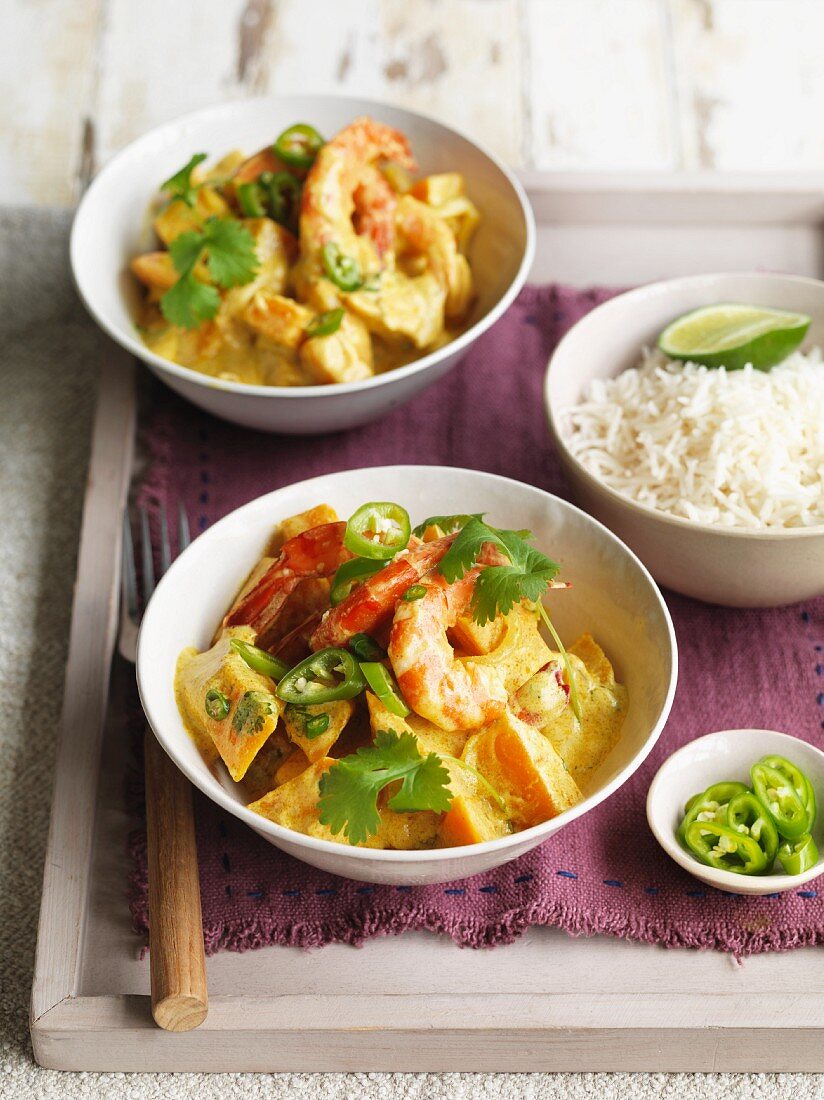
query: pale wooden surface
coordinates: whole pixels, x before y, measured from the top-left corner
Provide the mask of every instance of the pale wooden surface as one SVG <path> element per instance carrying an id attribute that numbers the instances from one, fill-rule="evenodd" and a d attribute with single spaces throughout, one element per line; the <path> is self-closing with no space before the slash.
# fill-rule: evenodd
<path id="1" fill-rule="evenodd" d="M 119 148 L 149 128 L 189 110 L 225 99 L 278 91 L 340 91 L 369 95 L 430 112 L 486 141 L 512 163 L 527 169 L 794 171 L 824 169 L 824 64 L 824 4 L 819 0 L 173 0 L 3 0 L 0 78 L 0 202 L 73 204 L 91 174 Z"/>
<path id="2" fill-rule="evenodd" d="M 211 1008 L 203 1027 L 181 1036 L 163 1032 L 150 1021 L 148 961 L 141 959 L 123 899 L 127 820 L 121 795 L 125 748 L 114 724 L 103 738 L 97 805 L 77 800 L 68 780 L 77 766 L 63 743 L 54 820 L 76 818 L 64 839 L 52 833 L 34 1000 L 36 1055 L 47 1066 L 82 1069 L 223 1070 L 726 1070 L 824 1070 L 824 979 L 820 948 L 758 957 L 737 966 L 723 954 L 670 951 L 608 938 L 574 939 L 554 930 L 534 929 L 515 945 L 493 952 L 460 951 L 447 939 L 423 934 L 369 941 L 361 952 L 341 945 L 310 953 L 278 947 L 241 955 L 222 953 L 207 961 Z M 707 259 L 707 242 L 717 236 L 731 266 L 762 264 L 822 276 L 822 178 L 765 194 L 743 181 L 716 191 L 686 179 L 651 184 L 619 178 L 613 191 L 596 177 L 577 177 L 563 185 L 558 178 L 533 180 L 530 193 L 540 221 L 535 279 L 641 280 L 660 270 L 672 273 L 695 270 Z M 81 613 L 93 592 L 98 601 L 104 574 L 92 575 L 92 543 L 84 539 L 76 598 Z M 99 480 L 92 469 L 89 519 L 115 500 L 114 484 Z M 67 921 L 53 860 L 60 853 L 66 896 L 75 908 L 78 890 L 87 901 L 78 917 Z M 98 419 L 97 454 L 107 453 L 124 421 Z M 633 195 L 634 225 L 625 224 L 628 189 Z M 115 665 L 115 690 L 130 670 Z M 738 211 L 737 223 L 722 230 L 732 206 Z"/>
<path id="3" fill-rule="evenodd" d="M 94 819 L 93 809 L 98 782 L 103 724 L 106 713 L 111 657 L 117 625 L 121 511 L 128 485 L 134 427 L 133 369 L 128 355 L 113 347 L 108 348 L 94 424 L 88 488 L 85 500 L 58 747 L 31 1006 L 33 1021 L 76 990 L 80 978 L 82 933 L 86 919 Z"/>

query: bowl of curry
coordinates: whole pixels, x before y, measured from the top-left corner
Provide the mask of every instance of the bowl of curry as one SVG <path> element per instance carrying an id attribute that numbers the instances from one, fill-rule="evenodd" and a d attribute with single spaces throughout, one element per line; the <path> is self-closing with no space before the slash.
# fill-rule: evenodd
<path id="1" fill-rule="evenodd" d="M 281 849 L 330 872 L 368 881 L 403 883 L 446 882 L 488 869 L 527 851 L 616 790 L 640 764 L 658 737 L 671 705 L 677 666 L 673 628 L 659 591 L 639 561 L 606 529 L 571 505 L 538 489 L 489 474 L 438 467 L 393 467 L 336 473 L 276 491 L 236 511 L 203 534 L 171 567 L 146 610 L 138 650 L 138 681 L 146 714 L 163 747 L 200 789 Z"/>
<path id="2" fill-rule="evenodd" d="M 489 151 L 441 123 L 416 113 L 364 100 L 327 96 L 283 96 L 217 106 L 164 125 L 129 145 L 99 173 L 80 204 L 71 235 L 71 262 L 80 295 L 102 328 L 187 399 L 217 415 L 249 427 L 297 434 L 351 427 L 381 415 L 439 378 L 507 307 L 523 284 L 534 253 L 534 225 L 528 202 L 515 176 Z"/>

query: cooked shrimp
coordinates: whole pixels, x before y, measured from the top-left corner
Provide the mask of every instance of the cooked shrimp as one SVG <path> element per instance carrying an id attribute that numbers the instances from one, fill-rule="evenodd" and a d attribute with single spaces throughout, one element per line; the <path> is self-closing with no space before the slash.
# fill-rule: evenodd
<path id="1" fill-rule="evenodd" d="M 223 626 L 251 625 L 259 637 L 272 627 L 289 596 L 303 578 L 331 576 L 340 565 L 354 556 L 342 545 L 346 526 L 345 522 L 334 522 L 315 527 L 288 540 L 283 546 L 278 557 L 255 585 L 227 615 Z"/>
<path id="2" fill-rule="evenodd" d="M 317 278 L 321 270 L 321 251 L 326 244 L 335 243 L 343 253 L 358 261 L 363 272 L 378 270 L 378 260 L 392 231 L 385 226 L 389 205 L 386 190 L 380 186 L 372 170 L 381 158 L 394 161 L 413 169 L 415 164 L 408 142 L 402 133 L 366 116 L 355 120 L 321 148 L 306 178 L 302 195 L 300 219 L 300 242 L 306 278 Z M 353 221 L 354 216 L 367 236 L 359 236 Z"/>
<path id="3" fill-rule="evenodd" d="M 407 194 L 398 201 L 396 222 L 400 233 L 409 248 L 425 257 L 428 267 L 446 292 L 445 313 L 448 319 L 463 317 L 468 309 L 473 295 L 473 285 L 471 271 L 467 260 L 458 250 L 454 234 L 444 220 L 428 205 Z"/>
<path id="4" fill-rule="evenodd" d="M 394 672 L 407 703 L 418 714 L 444 729 L 479 729 L 504 714 L 508 697 L 500 670 L 495 667 L 477 664 L 470 658 L 457 660 L 446 633 L 468 609 L 480 569 L 476 567 L 467 572 L 461 579 L 450 584 L 440 573 L 434 572 L 421 581 L 427 592 L 418 600 L 399 603 L 395 612 L 388 650 Z"/>
<path id="5" fill-rule="evenodd" d="M 353 220 L 356 232 L 360 235 L 367 235 L 374 243 L 379 255 L 383 257 L 393 250 L 395 242 L 395 216 L 397 204 L 397 195 L 377 165 L 370 165 L 361 172 L 360 181 L 353 194 L 354 212 Z"/>
<path id="6" fill-rule="evenodd" d="M 327 646 L 344 646 L 354 634 L 361 632 L 372 633 L 391 618 L 404 592 L 440 561 L 455 538 L 454 534 L 429 543 L 414 545 L 406 555 L 398 556 L 385 567 L 369 577 L 351 592 L 349 596 L 326 614 L 311 638 L 311 648 L 316 651 Z"/>

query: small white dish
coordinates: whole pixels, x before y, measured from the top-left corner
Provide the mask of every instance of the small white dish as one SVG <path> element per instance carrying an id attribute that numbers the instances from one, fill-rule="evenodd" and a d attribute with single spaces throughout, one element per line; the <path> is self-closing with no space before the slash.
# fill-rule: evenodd
<path id="1" fill-rule="evenodd" d="M 393 466 L 354 470 L 322 476 L 277 490 L 243 506 L 204 532 L 172 565 L 158 586 L 143 618 L 137 654 L 137 675 L 142 705 L 160 744 L 191 781 L 212 800 L 284 851 L 319 868 L 353 879 L 394 884 L 422 884 L 449 881 L 480 873 L 524 854 L 605 799 L 625 783 L 650 753 L 668 717 L 677 679 L 676 643 L 670 616 L 659 590 L 637 558 L 607 529 L 574 506 L 535 487 L 498 476 L 456 467 Z M 178 653 L 187 645 L 205 649 L 241 581 L 255 565 L 279 520 L 327 501 L 345 518 L 366 500 L 397 500 L 409 509 L 414 522 L 434 513 L 487 512 L 491 522 L 510 528 L 526 527 L 534 532 L 536 545 L 558 561 L 571 588 L 548 599 L 555 627 L 566 640 L 590 630 L 604 647 L 630 697 L 621 738 L 586 784 L 584 800 L 569 811 L 529 829 L 492 841 L 463 847 L 416 851 L 373 850 L 314 838 L 284 828 L 245 808 L 241 789 L 221 766 L 213 773 L 204 762 L 184 726 L 175 703 L 173 680 Z"/>
<path id="2" fill-rule="evenodd" d="M 684 806 L 688 799 L 716 782 L 735 780 L 750 784 L 749 768 L 764 755 L 776 754 L 783 756 L 804 771 L 812 783 L 821 806 L 824 796 L 824 752 L 807 742 L 781 732 L 758 729 L 738 729 L 711 733 L 696 739 L 671 755 L 659 769 L 649 789 L 646 806 L 647 818 L 652 831 L 661 846 L 674 861 L 699 880 L 724 892 L 752 895 L 764 895 L 797 889 L 824 873 L 824 819 L 819 812 L 812 832 L 821 857 L 815 865 L 799 875 L 784 874 L 776 861 L 776 871 L 760 876 L 748 876 L 720 870 L 702 864 L 681 846 L 675 833 L 684 816 Z"/>
<path id="3" fill-rule="evenodd" d="M 580 403 L 585 390 L 591 381 L 615 376 L 638 363 L 644 347 L 654 347 L 662 330 L 675 318 L 694 309 L 720 302 L 738 302 L 808 313 L 813 321 L 803 347 L 824 346 L 824 282 L 815 279 L 771 273 L 732 273 L 682 277 L 646 285 L 620 295 L 599 306 L 574 325 L 558 345 L 550 361 L 545 381 L 545 404 L 552 438 L 578 503 L 623 539 L 639 556 L 659 583 L 679 593 L 715 604 L 744 607 L 785 605 L 824 594 L 824 525 L 754 530 L 700 524 L 639 504 L 603 483 L 589 472 L 567 446 L 566 411 Z"/>
<path id="4" fill-rule="evenodd" d="M 442 377 L 506 310 L 525 282 L 535 251 L 534 219 L 526 194 L 515 176 L 489 149 L 442 123 L 415 112 L 366 99 L 332 95 L 283 95 L 225 103 L 192 113 L 154 129 L 126 147 L 97 174 L 79 206 L 71 232 L 70 255 L 73 276 L 85 306 L 103 330 L 179 394 L 210 413 L 246 427 L 295 434 L 335 431 L 360 425 L 387 413 Z M 258 151 L 296 120 L 310 122 L 326 135 L 333 135 L 360 115 L 370 115 L 406 133 L 422 174 L 452 171 L 464 173 L 468 191 L 483 216 L 469 253 L 478 294 L 470 325 L 458 338 L 404 366 L 362 381 L 319 386 L 277 387 L 251 385 L 210 377 L 154 354 L 140 339 L 135 323 L 141 292 L 128 267 L 135 254 L 155 246 L 147 213 L 161 183 L 196 151 L 207 152 L 210 164 L 231 150 Z"/>

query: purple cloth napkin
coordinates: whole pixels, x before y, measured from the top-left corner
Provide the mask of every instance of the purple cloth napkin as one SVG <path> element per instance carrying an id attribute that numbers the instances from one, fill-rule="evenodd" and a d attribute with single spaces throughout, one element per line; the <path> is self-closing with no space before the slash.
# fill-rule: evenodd
<path id="1" fill-rule="evenodd" d="M 338 879 L 287 857 L 205 798 L 197 798 L 197 824 L 206 950 L 241 949 L 275 943 L 316 946 L 335 941 L 358 943 L 370 936 L 421 927 L 448 934 L 462 945 L 481 946 L 510 942 L 532 924 L 557 925 L 574 934 L 608 933 L 671 946 L 714 947 L 742 955 L 824 942 L 824 891 L 814 884 L 783 894 L 751 899 L 707 889 L 672 862 L 657 845 L 645 822 L 645 797 L 652 776 L 666 756 L 691 739 L 711 730 L 752 726 L 781 729 L 820 745 L 824 737 L 824 599 L 784 609 L 740 611 L 712 607 L 667 593 L 680 648 L 680 681 L 670 720 L 652 756 L 615 795 L 526 856 L 486 874 L 450 884 L 426 887 L 381 887 Z M 142 427 L 153 460 L 140 495 L 146 503 L 186 501 L 198 531 L 262 492 L 329 471 L 389 463 L 448 464 L 504 474 L 564 496 L 568 493 L 547 435 L 541 385 L 549 353 L 569 326 L 611 293 L 554 287 L 526 288 L 506 316 L 475 345 L 460 366 L 421 396 L 378 423 L 344 433 L 311 438 L 278 437 L 248 432 L 209 417 L 158 387 Z M 139 829 L 133 839 L 132 911 L 137 929 L 147 929 L 145 837 Z"/>

